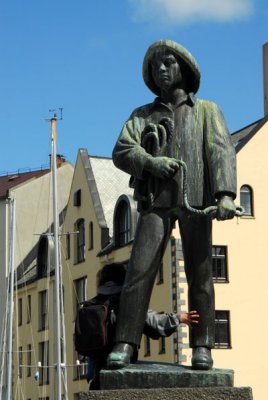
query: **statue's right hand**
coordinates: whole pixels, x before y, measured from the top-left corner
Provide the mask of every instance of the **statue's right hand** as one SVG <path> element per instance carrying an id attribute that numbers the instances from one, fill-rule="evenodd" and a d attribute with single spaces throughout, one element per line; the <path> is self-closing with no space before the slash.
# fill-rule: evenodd
<path id="1" fill-rule="evenodd" d="M 177 160 L 172 158 L 166 157 L 149 157 L 145 165 L 145 169 L 150 172 L 150 173 L 156 177 L 163 179 L 167 179 L 172 178 L 179 168 L 180 166 Z"/>

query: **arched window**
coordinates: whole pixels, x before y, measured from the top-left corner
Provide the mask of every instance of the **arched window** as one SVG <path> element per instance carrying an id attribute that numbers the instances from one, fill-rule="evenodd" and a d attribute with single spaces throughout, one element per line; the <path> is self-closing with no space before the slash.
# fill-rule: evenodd
<path id="1" fill-rule="evenodd" d="M 137 214 L 136 205 L 132 197 L 125 195 L 121 195 L 118 199 L 115 207 L 114 216 L 114 236 L 115 246 L 121 246 L 125 245 L 131 241 L 134 237 L 136 226 L 137 218 Z"/>
<path id="2" fill-rule="evenodd" d="M 76 232 L 77 230 L 76 239 L 76 255 L 77 263 L 81 262 L 85 260 L 85 223 L 84 219 L 79 219 L 76 223 Z"/>
<path id="3" fill-rule="evenodd" d="M 126 244 L 130 241 L 131 225 L 130 211 L 127 203 L 128 202 L 122 201 L 119 207 L 117 216 L 118 220 L 118 233 L 117 231 L 118 237 L 118 242 L 119 246 Z"/>
<path id="4" fill-rule="evenodd" d="M 249 216 L 253 216 L 253 192 L 252 188 L 248 185 L 242 185 L 240 189 L 240 202 L 241 206 L 245 209 L 245 214 L 243 215 Z"/>

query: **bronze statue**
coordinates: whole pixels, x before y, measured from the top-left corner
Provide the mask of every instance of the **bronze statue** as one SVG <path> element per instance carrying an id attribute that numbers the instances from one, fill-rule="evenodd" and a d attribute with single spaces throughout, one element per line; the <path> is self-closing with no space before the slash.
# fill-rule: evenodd
<path id="1" fill-rule="evenodd" d="M 145 55 L 143 66 L 143 77 L 146 84 L 157 97 L 153 102 L 135 109 L 123 127 L 113 152 L 113 161 L 116 166 L 131 175 L 131 181 L 140 214 L 128 270 L 122 293 L 116 335 L 116 344 L 107 361 L 108 368 L 121 368 L 130 364 L 134 346 L 139 345 L 155 277 L 161 262 L 174 222 L 178 219 L 182 241 L 188 287 L 189 309 L 197 310 L 200 315 L 200 323 L 190 330 L 190 345 L 193 349 L 192 364 L 193 369 L 211 369 L 213 362 L 210 349 L 214 347 L 215 325 L 214 292 L 212 277 L 212 219 L 199 214 L 191 214 L 185 207 L 181 160 L 187 165 L 188 197 L 189 203 L 197 209 L 201 209 L 210 205 L 216 205 L 216 217 L 219 221 L 234 218 L 236 208 L 234 202 L 236 195 L 236 163 L 235 152 L 222 114 L 217 104 L 194 97 L 200 85 L 200 74 L 198 65 L 192 55 L 178 43 L 168 40 L 160 40 L 150 46 Z"/>

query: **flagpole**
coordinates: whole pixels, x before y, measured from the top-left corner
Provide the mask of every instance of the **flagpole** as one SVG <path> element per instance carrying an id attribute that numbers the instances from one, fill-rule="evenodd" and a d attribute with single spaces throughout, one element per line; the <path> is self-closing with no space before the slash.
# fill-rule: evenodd
<path id="1" fill-rule="evenodd" d="M 9 305 L 8 332 L 7 361 L 7 399 L 12 399 L 12 348 L 13 326 L 14 302 L 14 287 L 15 283 L 14 260 L 14 254 L 15 232 L 15 199 L 10 199 L 9 197 L 8 202 L 9 206 L 10 234 L 9 238 L 10 242 L 9 251 L 9 293 L 8 291 L 9 299 L 8 303 Z"/>
<path id="2" fill-rule="evenodd" d="M 56 148 L 56 126 L 57 118 L 55 113 L 54 116 L 50 119 L 51 125 L 51 140 L 52 152 L 51 159 L 53 190 L 53 206 L 54 234 L 54 257 L 55 277 L 56 311 L 55 309 L 56 323 L 56 355 L 57 353 L 56 361 L 57 391 L 57 396 L 58 400 L 62 400 L 62 391 L 61 376 L 63 365 L 61 359 L 61 324 L 60 317 L 61 319 L 60 298 L 60 270 L 59 259 L 60 261 L 59 252 L 59 220 L 58 207 L 57 184 L 57 171 Z"/>

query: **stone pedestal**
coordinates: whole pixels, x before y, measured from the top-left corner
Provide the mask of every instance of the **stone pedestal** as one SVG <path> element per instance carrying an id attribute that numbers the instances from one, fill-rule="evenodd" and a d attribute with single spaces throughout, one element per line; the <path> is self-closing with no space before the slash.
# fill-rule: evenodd
<path id="1" fill-rule="evenodd" d="M 162 363 L 151 363 L 139 362 L 126 368 L 117 370 L 102 370 L 100 374 L 101 387 L 101 391 L 90 391 L 87 393 L 80 393 L 79 400 L 204 400 L 253 400 L 251 388 L 247 387 L 237 388 L 233 387 L 233 381 L 234 375 L 233 370 L 225 369 L 214 369 L 207 371 L 200 371 L 193 370 L 189 367 Z"/>
<path id="2" fill-rule="evenodd" d="M 232 387 L 226 388 L 183 388 L 147 389 L 109 390 L 92 391 L 87 393 L 80 393 L 79 400 L 253 400 L 251 388 L 247 387 L 237 388 Z"/>
<path id="3" fill-rule="evenodd" d="M 105 390 L 118 389 L 138 389 L 161 388 L 188 387 L 233 387 L 234 375 L 233 370 L 221 369 L 214 369 L 207 371 L 193 370 L 189 367 L 165 363 L 151 363 L 139 362 L 126 368 L 115 370 L 102 370 L 100 374 L 101 389 Z"/>

